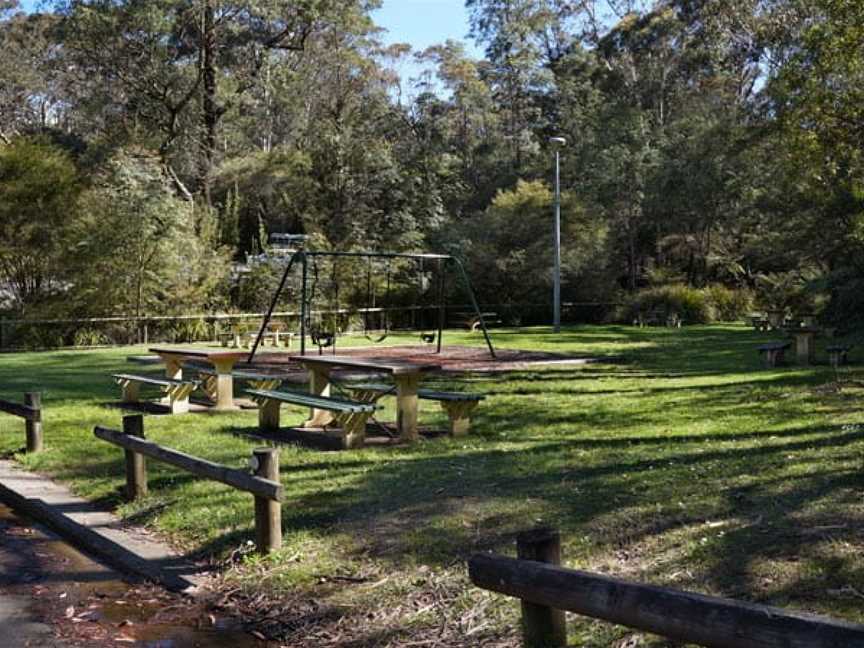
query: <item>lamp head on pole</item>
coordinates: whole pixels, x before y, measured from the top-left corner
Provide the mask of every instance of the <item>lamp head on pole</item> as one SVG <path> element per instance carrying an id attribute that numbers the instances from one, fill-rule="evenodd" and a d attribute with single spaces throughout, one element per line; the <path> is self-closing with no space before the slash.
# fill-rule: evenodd
<path id="1" fill-rule="evenodd" d="M 563 137 L 550 137 L 548 141 L 555 148 L 562 148 L 566 146 L 567 140 Z"/>

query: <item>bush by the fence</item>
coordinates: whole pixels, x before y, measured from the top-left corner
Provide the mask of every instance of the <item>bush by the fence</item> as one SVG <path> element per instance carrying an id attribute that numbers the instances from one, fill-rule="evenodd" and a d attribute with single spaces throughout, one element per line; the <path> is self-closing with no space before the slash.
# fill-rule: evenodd
<path id="1" fill-rule="evenodd" d="M 721 284 L 713 284 L 704 289 L 709 302 L 713 307 L 718 321 L 735 321 L 743 319 L 754 310 L 754 295 L 749 289 L 733 289 Z"/>
<path id="2" fill-rule="evenodd" d="M 674 314 L 688 324 L 701 324 L 713 322 L 715 318 L 714 308 L 709 301 L 705 291 L 684 285 L 678 284 L 643 289 L 629 296 L 622 308 L 619 319 L 628 322 L 636 320 L 640 314 L 644 316 L 652 312 L 659 311 L 668 316 Z"/>
<path id="3" fill-rule="evenodd" d="M 629 296 L 615 315 L 619 321 L 631 322 L 637 319 L 641 313 L 643 317 L 653 312 L 660 312 L 667 316 L 675 314 L 686 324 L 705 324 L 717 321 L 734 321 L 742 318 L 753 309 L 753 296 L 749 291 L 732 289 L 721 285 L 713 285 L 700 289 L 681 284 L 674 284 L 647 288 L 638 291 Z"/>

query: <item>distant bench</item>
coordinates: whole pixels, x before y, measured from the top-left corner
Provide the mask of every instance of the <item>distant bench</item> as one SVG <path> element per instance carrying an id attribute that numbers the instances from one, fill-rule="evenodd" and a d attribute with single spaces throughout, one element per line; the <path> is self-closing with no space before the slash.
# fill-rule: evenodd
<path id="1" fill-rule="evenodd" d="M 366 422 L 376 408 L 374 404 L 333 397 L 293 391 L 278 391 L 253 389 L 245 391 L 259 403 L 259 428 L 263 431 L 278 431 L 280 427 L 280 407 L 282 403 L 294 404 L 331 412 L 336 423 L 342 428 L 341 447 L 346 449 L 362 447 L 365 439 Z"/>
<path id="2" fill-rule="evenodd" d="M 419 388 L 416 393 L 419 399 L 439 402 L 442 408 L 448 416 L 450 424 L 449 432 L 453 436 L 464 436 L 470 431 L 470 415 L 480 402 L 486 398 L 484 394 L 460 392 L 450 392 Z M 395 394 L 395 386 L 373 383 L 346 385 L 361 400 L 369 402 L 375 402 L 384 395 Z"/>
<path id="3" fill-rule="evenodd" d="M 122 398 L 124 402 L 131 403 L 140 402 L 140 385 L 159 386 L 168 398 L 168 404 L 171 414 L 177 414 L 189 412 L 189 396 L 199 385 L 199 381 L 189 380 L 179 380 L 129 374 L 113 374 L 112 376 L 122 388 Z"/>
<path id="4" fill-rule="evenodd" d="M 750 315 L 749 318 L 750 324 L 754 329 L 759 332 L 765 332 L 769 331 L 771 327 L 769 320 L 765 317 L 761 315 Z"/>
<path id="5" fill-rule="evenodd" d="M 831 366 L 836 368 L 847 363 L 848 359 L 848 353 L 851 349 L 853 345 L 833 345 L 826 347 L 826 350 L 829 355 L 829 361 Z"/>
<path id="6" fill-rule="evenodd" d="M 784 352 L 791 347 L 791 342 L 785 341 L 775 341 L 759 345 L 757 348 L 760 354 L 764 354 L 764 359 L 766 367 L 773 368 L 784 362 Z"/>

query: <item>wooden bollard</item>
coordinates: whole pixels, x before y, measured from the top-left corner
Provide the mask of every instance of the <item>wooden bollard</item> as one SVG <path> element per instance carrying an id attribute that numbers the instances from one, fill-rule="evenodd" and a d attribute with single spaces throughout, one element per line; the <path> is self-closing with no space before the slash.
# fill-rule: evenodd
<path id="1" fill-rule="evenodd" d="M 567 644 L 565 612 L 550 607 L 522 601 L 521 606 L 522 611 L 523 645 L 527 648 L 564 648 Z M 560 532 L 551 528 L 537 528 L 517 534 L 517 558 L 524 560 L 529 560 L 557 565 L 561 564 Z"/>
<path id="2" fill-rule="evenodd" d="M 266 554 L 280 549 L 282 544 L 281 513 L 281 502 L 262 497 L 255 496 L 255 514 L 256 544 L 259 553 Z M 253 451 L 253 460 L 254 474 L 259 477 L 276 482 L 280 482 L 279 467 L 279 453 L 277 448 L 258 448 Z"/>
<path id="3" fill-rule="evenodd" d="M 41 393 L 37 392 L 26 392 L 24 401 L 26 405 L 36 410 L 36 416 L 29 417 L 25 420 L 26 442 L 26 449 L 28 453 L 38 452 L 43 449 L 43 432 L 41 412 Z"/>
<path id="4" fill-rule="evenodd" d="M 145 458 L 142 454 L 127 449 L 124 450 L 126 466 L 126 493 L 127 499 L 132 500 L 146 496 L 148 491 L 147 476 Z M 124 434 L 144 439 L 145 437 L 142 415 L 129 415 L 123 417 L 123 430 Z"/>

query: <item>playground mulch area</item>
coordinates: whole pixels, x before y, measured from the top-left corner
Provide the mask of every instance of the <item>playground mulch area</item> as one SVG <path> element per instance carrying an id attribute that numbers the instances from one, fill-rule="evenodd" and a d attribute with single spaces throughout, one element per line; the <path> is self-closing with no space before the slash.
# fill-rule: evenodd
<path id="1" fill-rule="evenodd" d="M 418 345 L 388 346 L 339 347 L 336 351 L 338 355 L 362 357 L 381 362 L 395 359 L 426 364 L 431 362 L 440 366 L 442 372 L 451 373 L 482 372 L 489 373 L 520 371 L 534 367 L 555 365 L 574 366 L 603 362 L 608 364 L 616 359 L 594 355 L 570 354 L 512 349 L 496 349 L 496 357 L 492 358 L 488 348 L 445 345 L 438 354 L 433 347 Z M 260 368 L 287 371 L 304 371 L 299 364 L 290 360 L 293 353 L 260 353 L 251 365 Z M 307 355 L 318 354 L 314 347 L 306 351 Z M 328 349 L 323 354 L 328 355 L 333 351 Z"/>

